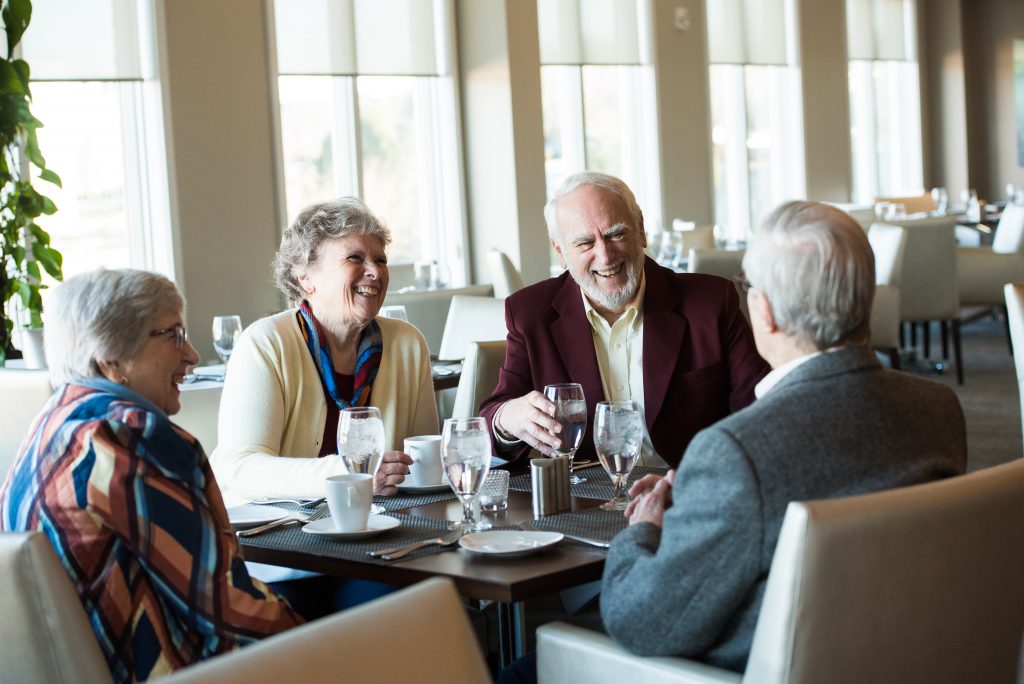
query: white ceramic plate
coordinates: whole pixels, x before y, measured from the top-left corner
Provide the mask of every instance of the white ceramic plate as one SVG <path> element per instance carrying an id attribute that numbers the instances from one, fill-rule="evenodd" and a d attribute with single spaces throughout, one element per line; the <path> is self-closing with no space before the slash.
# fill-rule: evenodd
<path id="1" fill-rule="evenodd" d="M 367 529 L 351 532 L 340 532 L 335 528 L 333 520 L 326 518 L 305 524 L 302 528 L 303 532 L 339 539 L 358 539 L 375 535 L 399 526 L 401 522 L 396 518 L 385 515 L 369 515 Z"/>
<path id="2" fill-rule="evenodd" d="M 276 521 L 290 514 L 288 510 L 272 506 L 247 504 L 231 507 L 227 509 L 230 523 L 235 527 L 241 529 Z"/>
<path id="3" fill-rule="evenodd" d="M 433 485 L 420 486 L 405 482 L 397 486 L 399 491 L 410 494 L 424 494 L 443 493 L 451 490 L 450 485 L 446 482 L 442 482 L 441 484 Z"/>
<path id="4" fill-rule="evenodd" d="M 563 539 L 563 534 L 554 532 L 514 531 L 487 531 L 464 535 L 459 542 L 460 546 L 470 552 L 487 555 L 516 556 L 529 554 L 557 543 Z"/>

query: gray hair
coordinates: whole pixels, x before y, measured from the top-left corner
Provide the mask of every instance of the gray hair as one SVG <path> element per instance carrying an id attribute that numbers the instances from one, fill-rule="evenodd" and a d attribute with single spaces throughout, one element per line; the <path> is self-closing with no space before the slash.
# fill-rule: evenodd
<path id="1" fill-rule="evenodd" d="M 150 329 L 158 318 L 169 313 L 183 313 L 184 300 L 174 283 L 162 275 L 136 269 L 98 270 L 71 277 L 55 289 L 49 301 L 45 335 L 45 350 L 51 385 L 56 386 L 93 377 L 103 377 L 98 361 L 129 361 L 136 357 L 149 337 Z"/>
<path id="2" fill-rule="evenodd" d="M 632 191 L 621 179 L 607 174 L 591 171 L 583 171 L 575 174 L 566 179 L 551 199 L 545 204 L 544 215 L 548 230 L 549 238 L 560 245 L 560 234 L 557 217 L 557 207 L 560 200 L 581 186 L 593 186 L 611 192 L 621 199 L 627 210 L 635 228 L 642 229 L 643 218 L 641 210 Z"/>
<path id="3" fill-rule="evenodd" d="M 282 235 L 280 246 L 273 263 L 275 284 L 293 306 L 299 304 L 305 295 L 298 278 L 304 274 L 306 268 L 317 262 L 321 245 L 325 240 L 344 238 L 354 234 L 376 237 L 385 248 L 391 241 L 390 232 L 386 225 L 370 211 L 362 201 L 352 196 L 313 204 L 303 209 Z"/>
<path id="4" fill-rule="evenodd" d="M 743 260 L 743 266 L 747 279 L 768 298 L 776 323 L 782 331 L 812 345 L 819 350 L 842 344 L 862 344 L 867 342 L 870 334 L 870 313 L 875 290 L 875 270 L 873 253 L 864 231 L 848 214 L 834 207 L 814 202 L 796 201 L 783 204 L 771 213 L 751 240 Z"/>

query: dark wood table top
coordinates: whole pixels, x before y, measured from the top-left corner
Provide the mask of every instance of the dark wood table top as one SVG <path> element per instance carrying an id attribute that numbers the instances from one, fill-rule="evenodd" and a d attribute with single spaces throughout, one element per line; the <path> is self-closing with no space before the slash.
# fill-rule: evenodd
<path id="1" fill-rule="evenodd" d="M 434 361 L 432 364 L 432 377 L 435 392 L 436 391 L 458 387 L 461 375 L 461 363 L 456 363 L 442 362 Z"/>
<path id="2" fill-rule="evenodd" d="M 245 559 L 350 578 L 371 580 L 398 585 L 409 585 L 433 576 L 451 577 L 462 594 L 471 598 L 513 603 L 564 589 L 601 578 L 606 554 L 600 549 L 587 550 L 563 544 L 558 544 L 533 555 L 511 558 L 499 558 L 475 555 L 456 547 L 434 555 L 399 561 L 386 565 L 330 557 L 311 552 L 304 552 L 248 546 L 242 538 Z M 498 514 L 486 514 L 486 519 L 496 526 L 509 526 L 533 518 L 530 493 L 509 491 L 509 510 Z M 402 510 L 413 515 L 454 520 L 462 519 L 461 503 L 455 500 Z M 573 510 L 583 510 L 600 505 L 601 500 L 573 499 Z"/>

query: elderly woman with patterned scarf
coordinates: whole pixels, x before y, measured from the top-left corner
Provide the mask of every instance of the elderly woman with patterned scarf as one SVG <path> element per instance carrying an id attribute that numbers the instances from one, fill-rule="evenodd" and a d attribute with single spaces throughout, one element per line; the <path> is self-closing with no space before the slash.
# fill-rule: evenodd
<path id="1" fill-rule="evenodd" d="M 94 271 L 71 278 L 55 291 L 48 307 L 46 355 L 55 392 L 31 428 L 0 492 L 0 528 L 7 531 L 40 530 L 48 536 L 81 600 L 116 682 L 144 681 L 302 623 L 288 604 L 247 573 L 219 490 L 201 445 L 168 418 L 180 409 L 179 383 L 199 357 L 187 339 L 183 318 L 183 299 L 173 283 L 158 274 L 126 269 Z"/>
<path id="2" fill-rule="evenodd" d="M 218 444 L 211 458 L 220 486 L 237 499 L 284 496 L 299 497 L 324 496 L 326 477 L 345 472 L 345 466 L 337 456 L 336 433 L 340 410 L 352 406 L 378 406 L 385 430 L 385 452 L 374 483 L 377 494 L 393 494 L 407 472 L 412 459 L 400 451 L 405 437 L 439 432 L 428 347 L 419 331 L 404 321 L 377 317 L 387 291 L 389 279 L 385 248 L 391 241 L 389 230 L 358 199 L 345 198 L 307 206 L 284 232 L 275 262 L 275 281 L 293 307 L 255 322 L 245 330 L 232 353 L 220 407 Z M 295 578 L 298 574 L 264 566 L 252 572 L 269 582 Z M 285 586 L 275 585 L 298 604 L 303 602 Z M 299 608 L 308 617 L 313 613 Z"/>

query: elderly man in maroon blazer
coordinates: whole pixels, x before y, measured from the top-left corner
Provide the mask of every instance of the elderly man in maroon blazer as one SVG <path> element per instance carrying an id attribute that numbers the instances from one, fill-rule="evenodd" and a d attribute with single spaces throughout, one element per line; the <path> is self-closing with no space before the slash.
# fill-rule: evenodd
<path id="1" fill-rule="evenodd" d="M 644 256 L 646 244 L 642 213 L 631 191 L 620 179 L 588 171 L 569 178 L 544 209 L 551 242 L 567 272 L 518 291 L 506 299 L 508 347 L 496 390 L 479 408 L 492 427 L 496 450 L 507 458 L 518 458 L 532 447 L 549 456 L 559 444 L 558 424 L 551 416 L 555 405 L 541 394 L 546 384 L 576 382 L 582 385 L 587 402 L 588 426 L 576 458 L 594 457 L 592 426 L 596 402 L 611 399 L 632 399 L 642 410 L 646 425 L 642 464 L 676 466 L 695 433 L 754 401 L 753 387 L 770 369 L 755 349 L 750 327 L 741 312 L 735 288 L 730 281 L 709 275 L 677 274 Z"/>

